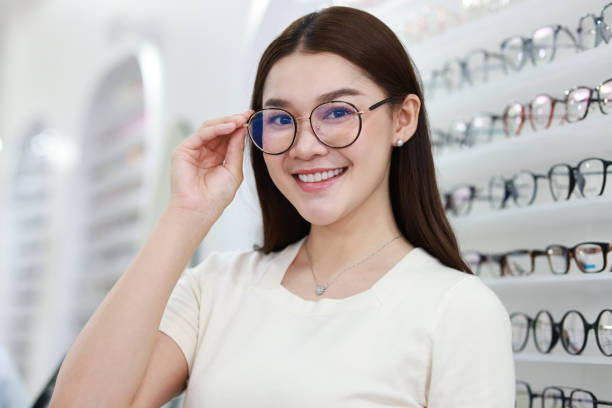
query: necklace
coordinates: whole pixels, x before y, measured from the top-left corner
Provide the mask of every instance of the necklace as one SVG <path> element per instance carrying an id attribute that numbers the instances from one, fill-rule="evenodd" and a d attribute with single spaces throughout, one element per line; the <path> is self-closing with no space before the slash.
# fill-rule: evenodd
<path id="1" fill-rule="evenodd" d="M 323 285 L 319 284 L 317 280 L 312 267 L 312 263 L 308 249 L 308 239 L 306 242 L 305 247 L 306 253 L 309 263 L 310 269 L 313 275 L 316 284 L 316 288 L 315 292 L 318 296 L 322 295 L 332 282 L 339 276 L 347 270 L 352 268 L 362 263 L 379 252 L 385 247 L 398 238 L 402 235 L 398 235 L 370 254 L 360 261 L 342 269 L 331 281 L 329 281 L 327 285 Z"/>

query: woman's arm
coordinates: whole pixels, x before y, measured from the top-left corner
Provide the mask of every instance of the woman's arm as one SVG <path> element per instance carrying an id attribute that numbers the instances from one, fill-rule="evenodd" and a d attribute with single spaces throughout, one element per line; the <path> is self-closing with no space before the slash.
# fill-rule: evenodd
<path id="1" fill-rule="evenodd" d="M 183 382 L 184 364 L 173 344 L 159 334 L 158 328 L 171 293 L 194 251 L 232 200 L 243 179 L 242 165 L 246 130 L 244 126 L 250 111 L 205 122 L 196 132 L 181 143 L 172 153 L 171 190 L 169 203 L 150 236 L 128 269 L 114 285 L 82 330 L 62 363 L 51 402 L 51 407 L 105 407 L 120 408 L 130 406 L 143 380 L 152 379 L 158 382 L 163 380 L 163 375 L 171 372 L 174 377 L 165 381 L 163 395 L 154 389 L 158 399 L 164 398 Z M 150 399 L 151 395 L 142 395 L 151 388 L 144 387 L 138 398 L 145 401 Z M 155 346 L 156 358 L 151 359 Z M 159 355 L 167 356 L 161 362 Z M 163 366 L 166 361 L 172 366 Z"/>
<path id="2" fill-rule="evenodd" d="M 61 367 L 51 403 L 51 407 L 125 407 L 129 406 L 145 374 L 158 334 L 158 326 L 171 292 L 195 250 L 216 220 L 212 215 L 207 219 L 183 210 L 169 207 L 163 214 L 148 240 L 128 269 L 116 283 L 87 323 L 72 346 Z"/>

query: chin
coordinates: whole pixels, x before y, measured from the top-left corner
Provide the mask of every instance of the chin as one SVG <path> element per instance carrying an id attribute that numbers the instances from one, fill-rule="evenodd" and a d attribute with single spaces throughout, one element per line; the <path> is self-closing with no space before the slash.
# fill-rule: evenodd
<path id="1" fill-rule="evenodd" d="M 334 203 L 334 208 L 326 208 L 323 206 L 314 204 L 309 206 L 295 206 L 299 213 L 305 220 L 314 225 L 329 225 L 334 223 L 343 217 L 343 213 L 336 203 Z"/>

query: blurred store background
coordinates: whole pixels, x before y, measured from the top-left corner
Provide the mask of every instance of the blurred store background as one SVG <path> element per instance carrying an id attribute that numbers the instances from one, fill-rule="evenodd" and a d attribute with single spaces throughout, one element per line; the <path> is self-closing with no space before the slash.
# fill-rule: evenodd
<path id="1" fill-rule="evenodd" d="M 51 382 L 61 360 L 85 322 L 142 245 L 168 200 L 170 157 L 173 148 L 207 119 L 242 112 L 250 107 L 250 95 L 259 57 L 270 41 L 294 19 L 323 6 L 347 5 L 368 10 L 390 25 L 405 44 L 424 81 L 431 125 L 455 135 L 456 119 L 468 120 L 479 111 L 499 113 L 515 98 L 524 103 L 541 91 L 563 97 L 563 91 L 582 84 L 593 87 L 612 76 L 612 49 L 608 41 L 570 46 L 568 56 L 543 54 L 541 62 L 466 86 L 453 88 L 447 63 L 477 48 L 500 52 L 500 42 L 511 35 L 530 36 L 537 28 L 551 23 L 567 26 L 576 36 L 580 18 L 587 13 L 599 14 L 608 2 L 599 0 L 364 0 L 342 1 L 298 0 L 163 1 L 159 0 L 0 0 L 0 399 L 10 393 L 25 395 L 25 407 L 34 404 Z M 486 145 L 436 152 L 441 189 L 446 192 L 459 182 L 487 183 L 489 177 L 501 172 L 508 176 L 524 167 L 542 172 L 561 160 L 573 164 L 590 155 L 612 160 L 611 119 L 601 109 L 578 124 L 567 124 L 518 138 L 501 138 Z M 602 197 L 574 199 L 560 204 L 546 199 L 530 207 L 483 211 L 452 219 L 462 248 L 497 252 L 522 247 L 542 247 L 558 241 L 569 244 L 590 240 L 612 242 L 611 201 L 607 193 Z M 576 308 L 587 313 L 589 322 L 609 303 L 612 281 L 608 276 L 583 281 L 576 269 L 569 280 L 548 273 L 543 259 L 535 276 L 521 277 L 506 285 L 502 278 L 488 280 L 510 310 L 532 314 L 549 306 L 558 320 L 563 311 Z M 612 376 L 612 360 L 598 352 L 593 338 L 583 356 L 569 356 L 563 350 L 547 355 L 530 350 L 517 356 L 517 374 L 537 389 L 554 384 L 584 387 L 611 401 L 609 380 Z M 250 249 L 260 238 L 260 213 L 252 176 L 248 171 L 236 197 L 193 256 L 192 265 L 214 250 Z M 13 368 L 20 386 L 4 382 Z M 579 144 L 572 133 L 579 133 L 585 139 Z M 540 196 L 548 194 L 548 186 L 541 186 Z M 181 406 L 179 398 L 168 406 Z"/>

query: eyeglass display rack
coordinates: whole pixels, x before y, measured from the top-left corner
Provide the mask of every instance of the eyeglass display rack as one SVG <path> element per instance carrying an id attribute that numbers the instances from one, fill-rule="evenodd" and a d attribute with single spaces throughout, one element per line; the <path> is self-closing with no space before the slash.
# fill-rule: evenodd
<path id="1" fill-rule="evenodd" d="M 53 174 L 48 158 L 37 151 L 37 146 L 46 130 L 40 122 L 32 126 L 23 139 L 11 182 L 8 211 L 11 215 L 7 220 L 6 258 L 4 264 L 3 313 L 6 320 L 2 325 L 8 329 L 2 335 L 2 342 L 7 345 L 10 354 L 14 360 L 20 375 L 27 377 L 33 372 L 32 365 L 37 348 L 35 342 L 40 324 L 41 310 L 44 306 L 44 286 L 49 274 L 52 261 L 51 256 L 54 244 L 51 238 L 53 209 L 57 192 L 54 186 Z"/>
<path id="2" fill-rule="evenodd" d="M 78 257 L 74 269 L 73 279 L 75 299 L 71 308 L 73 312 L 70 331 L 75 338 L 91 315 L 122 273 L 126 270 L 142 245 L 150 223 L 151 203 L 155 196 L 160 166 L 160 135 L 158 122 L 159 98 L 159 62 L 153 50 L 131 51 L 112 64 L 95 88 L 84 128 L 80 177 L 76 190 L 78 200 L 76 241 Z"/>
<path id="3" fill-rule="evenodd" d="M 486 253 L 496 253 L 519 249 L 541 249 L 551 244 L 573 245 L 585 241 L 612 242 L 612 184 L 610 179 L 603 196 L 588 198 L 579 197 L 575 194 L 567 201 L 553 202 L 547 181 L 540 182 L 535 202 L 531 206 L 518 207 L 510 200 L 504 209 L 492 210 L 487 202 L 475 202 L 469 215 L 450 217 L 462 250 L 476 250 Z M 555 163 L 575 164 L 582 159 L 595 156 L 612 161 L 612 115 L 605 115 L 593 108 L 581 122 L 559 124 L 556 119 L 548 130 L 532 131 L 528 122 L 518 137 L 498 136 L 490 143 L 436 153 L 435 157 L 440 191 L 446 191 L 458 184 L 467 183 L 481 187 L 485 195 L 489 179 L 496 175 L 508 177 L 523 169 L 543 174 Z M 547 93 L 554 97 L 563 98 L 563 91 L 579 86 L 595 87 L 612 76 L 612 44 L 601 43 L 598 47 L 578 52 L 563 51 L 551 61 L 532 66 L 529 62 L 519 71 L 496 75 L 487 82 L 450 92 L 440 87 L 432 97 L 424 95 L 431 127 L 447 131 L 452 121 L 460 119 L 467 121 L 480 112 L 502 115 L 506 106 L 515 101 L 527 104 L 536 94 Z M 505 38 L 515 35 L 529 36 L 537 28 L 551 24 L 565 25 L 575 33 L 580 17 L 588 13 L 598 14 L 607 1 L 566 2 L 522 0 L 484 17 L 449 28 L 443 33 L 406 47 L 421 74 L 441 68 L 448 59 L 461 58 L 471 50 L 481 48 L 500 53 L 499 45 Z M 608 255 L 608 266 L 604 272 L 593 274 L 581 273 L 573 262 L 568 275 L 552 275 L 544 257 L 537 258 L 533 275 L 482 279 L 499 296 L 509 313 L 520 311 L 533 317 L 541 309 L 549 310 L 557 322 L 567 310 L 577 309 L 592 323 L 600 310 L 612 307 L 612 256 Z M 593 333 L 589 331 L 586 349 L 579 355 L 569 355 L 559 343 L 548 355 L 536 351 L 531 333 L 525 350 L 514 354 L 517 379 L 527 381 L 536 391 L 550 385 L 578 386 L 591 391 L 603 400 L 612 400 L 612 358 L 599 353 Z M 401 17 L 424 2 L 395 2 L 381 14 L 371 11 L 392 27 L 401 39 Z M 461 1 L 443 0 L 436 3 L 457 8 Z"/>

